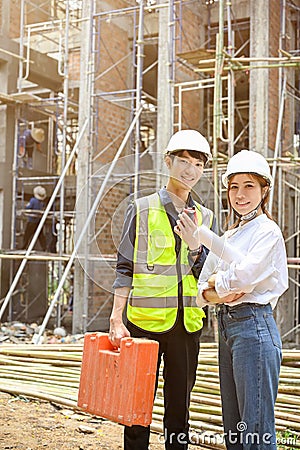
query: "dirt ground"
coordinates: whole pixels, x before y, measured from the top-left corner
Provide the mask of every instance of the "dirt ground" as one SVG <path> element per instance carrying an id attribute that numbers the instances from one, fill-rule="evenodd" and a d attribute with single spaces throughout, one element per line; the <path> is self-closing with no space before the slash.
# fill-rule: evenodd
<path id="1" fill-rule="evenodd" d="M 123 433 L 123 427 L 117 424 L 60 407 L 51 403 L 37 400 L 32 400 L 22 397 L 15 397 L 0 391 L 0 449 L 37 450 L 49 449 L 54 450 L 117 450 L 122 449 Z M 161 435 L 151 432 L 151 450 L 163 450 L 164 446 L 161 442 Z M 190 446 L 191 450 L 200 449 L 200 447 Z"/>
<path id="2" fill-rule="evenodd" d="M 122 426 L 97 418 L 60 407 L 51 403 L 37 400 L 28 400 L 27 398 L 15 397 L 5 393 L 0 392 L 0 449 L 40 450 L 44 449 L 59 450 L 90 450 L 94 449 L 113 450 L 122 449 Z"/>

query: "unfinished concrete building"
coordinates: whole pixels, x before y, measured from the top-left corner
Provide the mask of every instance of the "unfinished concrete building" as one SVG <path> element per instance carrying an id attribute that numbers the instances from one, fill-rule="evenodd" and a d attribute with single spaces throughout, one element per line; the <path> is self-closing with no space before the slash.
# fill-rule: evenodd
<path id="1" fill-rule="evenodd" d="M 151 192 L 164 183 L 162 152 L 172 132 L 186 128 L 195 128 L 209 138 L 213 153 L 213 161 L 196 191 L 204 204 L 215 210 L 221 230 L 226 212 L 221 176 L 229 156 L 244 148 L 255 149 L 269 159 L 276 182 L 270 207 L 285 236 L 289 259 L 290 287 L 277 309 L 277 319 L 283 339 L 297 341 L 300 324 L 300 278 L 299 274 L 300 248 L 300 163 L 299 144 L 300 122 L 300 0 L 168 0 L 47 0 L 0 0 L 1 147 L 0 176 L 1 305 L 0 321 L 37 321 L 45 327 L 50 319 L 59 325 L 65 322 L 67 310 L 72 309 L 72 331 L 107 330 L 111 306 L 116 252 L 122 228 L 124 211 L 131 197 Z M 46 253 L 41 251 L 35 235 L 26 252 L 21 250 L 27 218 L 25 208 L 35 185 L 42 185 L 47 191 L 47 207 L 40 223 L 44 228 L 47 241 Z M 34 129 L 43 129 L 43 139 L 28 152 L 24 143 L 26 132 Z"/>

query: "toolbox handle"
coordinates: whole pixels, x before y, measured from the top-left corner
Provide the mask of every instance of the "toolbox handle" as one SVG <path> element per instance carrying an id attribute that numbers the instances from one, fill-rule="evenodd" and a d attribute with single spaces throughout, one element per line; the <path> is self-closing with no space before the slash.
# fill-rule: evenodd
<path id="1" fill-rule="evenodd" d="M 121 339 L 121 343 L 119 348 L 116 347 L 112 345 L 110 341 L 109 342 L 108 334 L 104 333 L 99 333 L 98 336 L 100 335 L 100 342 L 99 351 L 104 351 L 102 350 L 110 351 L 114 353 L 120 353 L 123 347 L 124 348 L 132 347 L 134 340 L 132 337 L 125 337 Z M 90 338 L 93 339 L 93 340 L 97 338 L 97 334 Z"/>

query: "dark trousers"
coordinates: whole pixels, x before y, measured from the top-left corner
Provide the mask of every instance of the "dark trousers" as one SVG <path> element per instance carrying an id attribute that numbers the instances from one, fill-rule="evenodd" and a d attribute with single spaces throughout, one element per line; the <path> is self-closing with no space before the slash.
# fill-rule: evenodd
<path id="1" fill-rule="evenodd" d="M 164 382 L 164 404 L 165 408 L 164 421 L 164 438 L 166 450 L 185 450 L 188 448 L 189 416 L 190 394 L 196 379 L 196 371 L 198 362 L 200 331 L 191 334 L 186 331 L 183 325 L 182 313 L 181 313 L 176 326 L 170 331 L 166 333 L 148 333 L 139 329 L 130 323 L 126 324 L 132 337 L 144 337 L 155 340 L 159 342 L 159 349 L 158 368 L 162 357 L 164 362 L 163 374 Z M 126 426 L 124 430 L 124 450 L 148 450 L 149 446 L 150 431 L 150 427 L 135 426 L 129 427 Z M 158 379 L 158 369 L 157 372 L 156 388 Z"/>
<path id="2" fill-rule="evenodd" d="M 30 222 L 28 221 L 26 225 L 24 236 L 23 247 L 21 248 L 25 249 L 29 246 L 28 245 L 32 238 L 39 224 L 40 223 Z M 43 251 L 47 250 L 46 249 L 46 239 L 42 229 L 41 231 L 38 238 L 38 239 Z"/>

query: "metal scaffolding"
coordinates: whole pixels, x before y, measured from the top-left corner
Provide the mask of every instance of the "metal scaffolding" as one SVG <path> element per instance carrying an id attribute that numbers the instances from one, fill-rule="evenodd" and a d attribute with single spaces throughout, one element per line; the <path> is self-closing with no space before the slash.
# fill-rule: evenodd
<path id="1" fill-rule="evenodd" d="M 73 332 L 84 331 L 106 325 L 99 317 L 109 311 L 112 297 L 110 287 L 104 282 L 97 282 L 100 273 L 108 283 L 116 261 L 114 238 L 122 232 L 122 215 L 130 194 L 136 196 L 161 184 L 162 179 L 161 158 L 159 151 L 171 132 L 188 126 L 185 117 L 185 96 L 197 91 L 204 110 L 198 127 L 210 140 L 213 150 L 213 167 L 205 172 L 214 182 L 213 196 L 209 185 L 201 186 L 201 192 L 207 200 L 207 206 L 215 210 L 220 226 L 226 213 L 224 194 L 221 184 L 221 175 L 228 158 L 236 151 L 249 146 L 249 106 L 248 77 L 253 69 L 279 70 L 279 112 L 274 155 L 268 155 L 276 180 L 276 202 L 272 199 L 273 213 L 285 234 L 289 258 L 291 287 L 289 292 L 295 317 L 289 338 L 294 336 L 300 326 L 300 279 L 299 142 L 292 148 L 285 148 L 283 139 L 284 113 L 287 100 L 293 103 L 299 133 L 299 77 L 292 82 L 287 76 L 300 64 L 300 42 L 297 34 L 295 51 L 286 52 L 285 43 L 287 12 L 292 10 L 298 22 L 300 8 L 289 2 L 281 2 L 280 56 L 262 59 L 250 57 L 249 19 L 235 20 L 235 6 L 223 0 L 215 3 L 186 0 L 158 3 L 144 0 L 127 2 L 128 7 L 103 11 L 99 2 L 74 2 L 53 0 L 37 7 L 32 0 L 21 0 L 21 6 L 18 92 L 7 100 L 15 103 L 16 119 L 15 158 L 13 171 L 12 249 L 18 248 L 18 233 L 22 231 L 25 197 L 33 183 L 48 185 L 51 196 L 42 220 L 56 220 L 57 255 L 44 255 L 55 273 L 41 334 L 56 306 L 56 323 L 60 325 L 64 314 L 65 299 L 62 293 L 70 270 L 74 270 L 75 314 Z M 19 140 L 22 131 L 32 123 L 39 124 L 47 129 L 48 141 L 46 171 L 20 173 Z M 57 61 L 57 75 L 61 80 L 61 88 L 57 91 L 45 89 L 28 82 L 33 51 L 42 51 Z M 207 15 L 205 39 L 201 48 L 183 52 L 184 32 L 183 21 L 184 9 L 190 5 Z M 117 25 L 125 31 L 128 51 L 108 51 L 106 37 Z M 18 270 L 12 269 L 10 289 L 0 311 L 0 319 L 16 288 L 19 276 L 32 256 L 33 240 Z M 162 81 L 159 93 L 145 90 L 144 81 L 157 67 Z M 124 193 L 114 213 L 106 205 L 105 200 L 115 188 Z M 79 80 L 72 79 L 71 61 L 79 47 L 85 48 L 80 57 Z M 112 245 L 101 248 L 107 228 L 112 221 L 116 222 L 111 233 Z M 148 29 L 150 19 L 156 22 L 156 30 L 164 29 L 167 40 Z M 153 50 L 153 57 L 147 66 L 145 54 Z M 110 125 L 117 120 L 122 124 L 114 131 Z M 177 75 L 183 66 L 185 71 L 185 81 Z M 71 197 L 74 201 L 69 209 L 66 204 Z M 214 24 L 212 19 L 217 7 L 218 13 Z M 21 256 L 14 253 L 11 261 Z M 42 18 L 33 22 L 32 17 Z M 144 166 L 146 159 L 150 165 Z"/>
<path id="2" fill-rule="evenodd" d="M 234 82 L 236 74 L 248 72 L 255 69 L 279 70 L 279 98 L 278 119 L 274 154 L 269 160 L 272 167 L 272 174 L 276 182 L 276 189 L 272 190 L 270 201 L 270 210 L 284 233 L 288 251 L 288 259 L 290 271 L 290 282 L 291 286 L 287 295 L 292 306 L 291 314 L 294 318 L 294 326 L 283 334 L 284 338 L 289 337 L 300 329 L 300 321 L 299 308 L 300 301 L 299 248 L 300 239 L 299 216 L 299 180 L 300 162 L 299 139 L 299 124 L 294 133 L 296 141 L 294 148 L 283 148 L 284 113 L 285 103 L 288 97 L 293 98 L 295 111 L 299 116 L 300 92 L 296 85 L 299 81 L 296 76 L 293 84 L 287 82 L 287 72 L 300 67 L 300 49 L 299 32 L 296 38 L 296 49 L 288 52 L 284 48 L 284 41 L 286 34 L 287 9 L 292 8 L 297 15 L 296 23 L 299 23 L 300 8 L 291 3 L 283 2 L 281 6 L 281 21 L 279 57 L 261 58 L 238 56 L 240 52 L 247 45 L 247 41 L 240 41 L 240 47 L 233 51 L 234 33 L 234 24 L 230 18 L 234 15 L 232 11 L 232 3 L 219 1 L 219 26 L 216 33 L 216 46 L 215 51 L 201 49 L 191 52 L 180 54 L 180 63 L 188 65 L 196 73 L 200 75 L 198 80 L 179 82 L 175 84 L 177 101 L 174 106 L 177 119 L 176 126 L 179 130 L 183 124 L 182 105 L 185 92 L 200 90 L 211 90 L 210 98 L 214 98 L 212 113 L 208 115 L 213 117 L 212 135 L 213 151 L 213 162 L 212 177 L 216 188 L 214 199 L 209 205 L 216 213 L 221 229 L 227 211 L 223 206 L 225 200 L 222 188 L 221 175 L 224 170 L 226 161 L 233 153 L 233 149 L 239 149 L 245 147 L 243 143 L 239 145 L 249 128 L 250 116 L 246 122 L 240 112 L 242 108 L 249 108 L 246 100 L 240 104 L 235 95 Z M 236 120 L 240 121 L 242 128 L 237 134 L 235 128 Z M 293 220 L 287 223 L 287 217 L 290 217 L 290 211 L 294 212 Z M 225 28 L 224 21 L 225 3 L 227 14 L 227 23 Z M 226 28 L 228 45 L 224 45 L 224 34 Z M 209 40 L 214 35 L 210 26 Z M 286 202 L 287 197 L 291 199 L 292 205 Z M 278 321 L 284 322 L 283 318 L 279 316 Z M 295 335 L 296 341 L 299 342 L 299 336 Z M 224 143 L 228 145 L 224 151 Z M 276 192 L 276 202 L 273 200 Z"/>
<path id="3" fill-rule="evenodd" d="M 16 320 L 13 305 L 16 292 L 12 287 L 17 285 L 18 280 L 22 286 L 22 278 L 27 278 L 25 267 L 27 260 L 44 261 L 46 271 L 44 281 L 47 308 L 48 296 L 52 296 L 67 260 L 67 255 L 73 248 L 72 237 L 74 230 L 74 214 L 75 192 L 73 179 L 76 157 L 71 165 L 71 158 L 68 171 L 62 179 L 61 177 L 75 144 L 78 131 L 78 102 L 70 97 L 69 74 L 69 44 L 73 41 L 80 30 L 80 23 L 77 9 L 71 6 L 70 2 L 55 1 L 38 4 L 28 0 L 21 0 L 20 6 L 19 73 L 16 92 L 5 99 L 15 105 L 15 141 L 13 170 L 12 221 L 11 252 L 6 252 L 4 256 L 11 258 L 10 271 L 11 285 L 2 305 L 0 315 L 2 317 L 8 302 L 10 303 L 8 320 Z M 48 204 L 53 203 L 42 221 L 47 224 L 54 242 L 49 245 L 48 253 L 30 255 L 37 239 L 33 239 L 20 266 L 17 262 L 22 253 L 22 238 L 26 216 L 25 206 L 35 185 L 42 185 L 47 189 L 47 193 L 51 198 Z M 42 161 L 36 160 L 27 165 L 26 156 L 20 152 L 23 132 L 34 127 L 42 127 L 46 136 L 46 142 Z M 57 67 L 56 79 L 57 91 L 46 88 L 31 80 L 31 68 L 37 52 L 47 56 L 49 67 L 52 59 L 53 65 Z M 68 300 L 62 295 L 56 309 L 56 324 L 61 325 L 61 309 Z M 26 292 L 26 305 L 31 304 Z M 56 191 L 56 197 L 51 196 Z M 59 184 L 60 190 L 55 189 Z M 51 249 L 56 255 L 50 253 Z M 50 18 L 45 23 L 45 18 Z"/>

